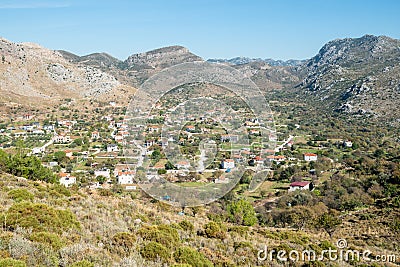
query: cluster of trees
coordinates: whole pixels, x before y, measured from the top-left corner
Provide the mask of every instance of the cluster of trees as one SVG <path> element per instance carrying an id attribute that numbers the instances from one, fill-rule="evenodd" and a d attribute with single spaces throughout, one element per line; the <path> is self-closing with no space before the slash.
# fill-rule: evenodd
<path id="1" fill-rule="evenodd" d="M 32 180 L 38 180 L 53 183 L 57 182 L 57 178 L 50 169 L 43 166 L 41 162 L 37 157 L 33 156 L 28 156 L 24 154 L 20 153 L 13 155 L 7 153 L 0 149 L 0 170 L 7 173 L 17 176 L 23 177 Z"/>

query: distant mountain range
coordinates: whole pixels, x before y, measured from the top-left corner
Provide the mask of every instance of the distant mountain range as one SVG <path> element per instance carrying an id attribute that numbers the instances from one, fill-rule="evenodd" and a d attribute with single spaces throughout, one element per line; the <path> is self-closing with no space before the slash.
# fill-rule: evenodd
<path id="1" fill-rule="evenodd" d="M 243 57 L 228 59 L 211 59 L 207 61 L 229 64 L 251 78 L 262 90 L 272 93 L 276 90 L 284 90 L 295 99 L 311 101 L 325 110 L 349 113 L 399 118 L 400 94 L 400 41 L 384 36 L 365 35 L 359 38 L 351 38 L 332 40 L 322 47 L 316 56 L 307 60 L 290 60 L 254 59 Z M 163 69 L 176 64 L 204 60 L 184 47 L 172 46 L 132 55 L 123 61 L 104 53 L 96 53 L 84 56 L 79 56 L 66 51 L 54 51 L 29 43 L 16 44 L 4 39 L 0 39 L 0 101 L 27 104 L 40 103 L 44 105 L 64 98 L 81 99 L 110 99 L 125 104 L 130 99 L 125 96 L 132 94 L 138 86 L 150 76 Z"/>
<path id="2" fill-rule="evenodd" d="M 257 58 L 239 57 L 234 57 L 236 58 L 226 59 L 210 59 L 206 60 L 209 62 L 216 63 L 227 63 L 231 65 L 237 65 L 246 64 L 254 62 L 264 62 L 271 66 L 295 66 L 300 65 L 306 62 L 306 60 L 297 60 L 291 59 L 286 61 L 282 60 L 266 59 Z"/>

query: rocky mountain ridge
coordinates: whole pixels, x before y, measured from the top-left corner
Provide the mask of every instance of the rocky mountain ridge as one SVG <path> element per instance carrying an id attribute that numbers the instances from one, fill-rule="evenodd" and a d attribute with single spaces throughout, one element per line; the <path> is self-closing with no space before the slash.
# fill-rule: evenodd
<path id="1" fill-rule="evenodd" d="M 93 98 L 108 95 L 114 91 L 118 91 L 126 87 L 113 76 L 95 67 L 80 65 L 66 60 L 60 52 L 47 49 L 35 44 L 27 43 L 16 44 L 1 38 L 0 43 L 1 62 L 0 63 L 0 82 L 1 100 L 8 102 L 25 103 L 34 104 L 38 106 L 65 98 Z M 49 102 L 43 102 L 44 99 Z"/>
<path id="2" fill-rule="evenodd" d="M 363 114 L 370 114 L 375 116 L 388 115 L 394 115 L 398 116 L 397 112 L 398 101 L 400 94 L 400 40 L 393 39 L 385 36 L 378 36 L 366 35 L 359 38 L 338 39 L 329 42 L 321 48 L 318 54 L 306 62 L 302 67 L 298 68 L 299 76 L 304 77 L 298 87 L 307 93 L 317 97 L 320 101 L 334 109 L 345 112 Z"/>
<path id="3" fill-rule="evenodd" d="M 220 61 L 230 65 L 249 77 L 264 91 L 284 90 L 289 95 L 302 101 L 306 100 L 312 102 L 325 110 L 370 115 L 377 117 L 385 115 L 395 118 L 399 117 L 398 111 L 400 88 L 400 41 L 384 36 L 365 35 L 359 38 L 337 39 L 329 42 L 321 48 L 317 55 L 308 60 L 282 63 L 276 61 L 269 63 L 265 60 L 242 58 Z M 132 92 L 146 79 L 160 70 L 176 64 L 204 60 L 181 46 L 171 46 L 132 55 L 123 61 L 115 58 L 106 53 L 95 53 L 84 56 L 78 56 L 66 51 L 53 51 L 31 43 L 16 44 L 1 38 L 0 43 L 0 52 L 2 59 L 0 63 L 0 88 L 2 101 L 20 103 L 36 101 L 39 99 L 52 99 L 71 98 L 84 99 L 101 97 L 109 99 L 127 101 L 126 93 Z"/>

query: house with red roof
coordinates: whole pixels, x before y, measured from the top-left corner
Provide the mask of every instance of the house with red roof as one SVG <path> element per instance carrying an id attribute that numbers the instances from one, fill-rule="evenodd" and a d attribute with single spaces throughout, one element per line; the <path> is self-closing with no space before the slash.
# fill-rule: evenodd
<path id="1" fill-rule="evenodd" d="M 296 181 L 298 182 L 293 182 L 291 183 L 289 188 L 288 191 L 291 192 L 298 190 L 313 190 L 314 187 L 312 183 L 311 182 L 303 181 Z"/>

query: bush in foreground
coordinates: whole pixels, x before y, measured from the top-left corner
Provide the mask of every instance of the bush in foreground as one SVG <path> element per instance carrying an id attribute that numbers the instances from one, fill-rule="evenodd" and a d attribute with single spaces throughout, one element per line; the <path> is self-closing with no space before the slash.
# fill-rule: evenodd
<path id="1" fill-rule="evenodd" d="M 177 263 L 188 264 L 198 267 L 211 267 L 213 266 L 212 262 L 208 260 L 205 256 L 196 250 L 189 247 L 179 247 L 174 254 L 174 258 Z"/>

